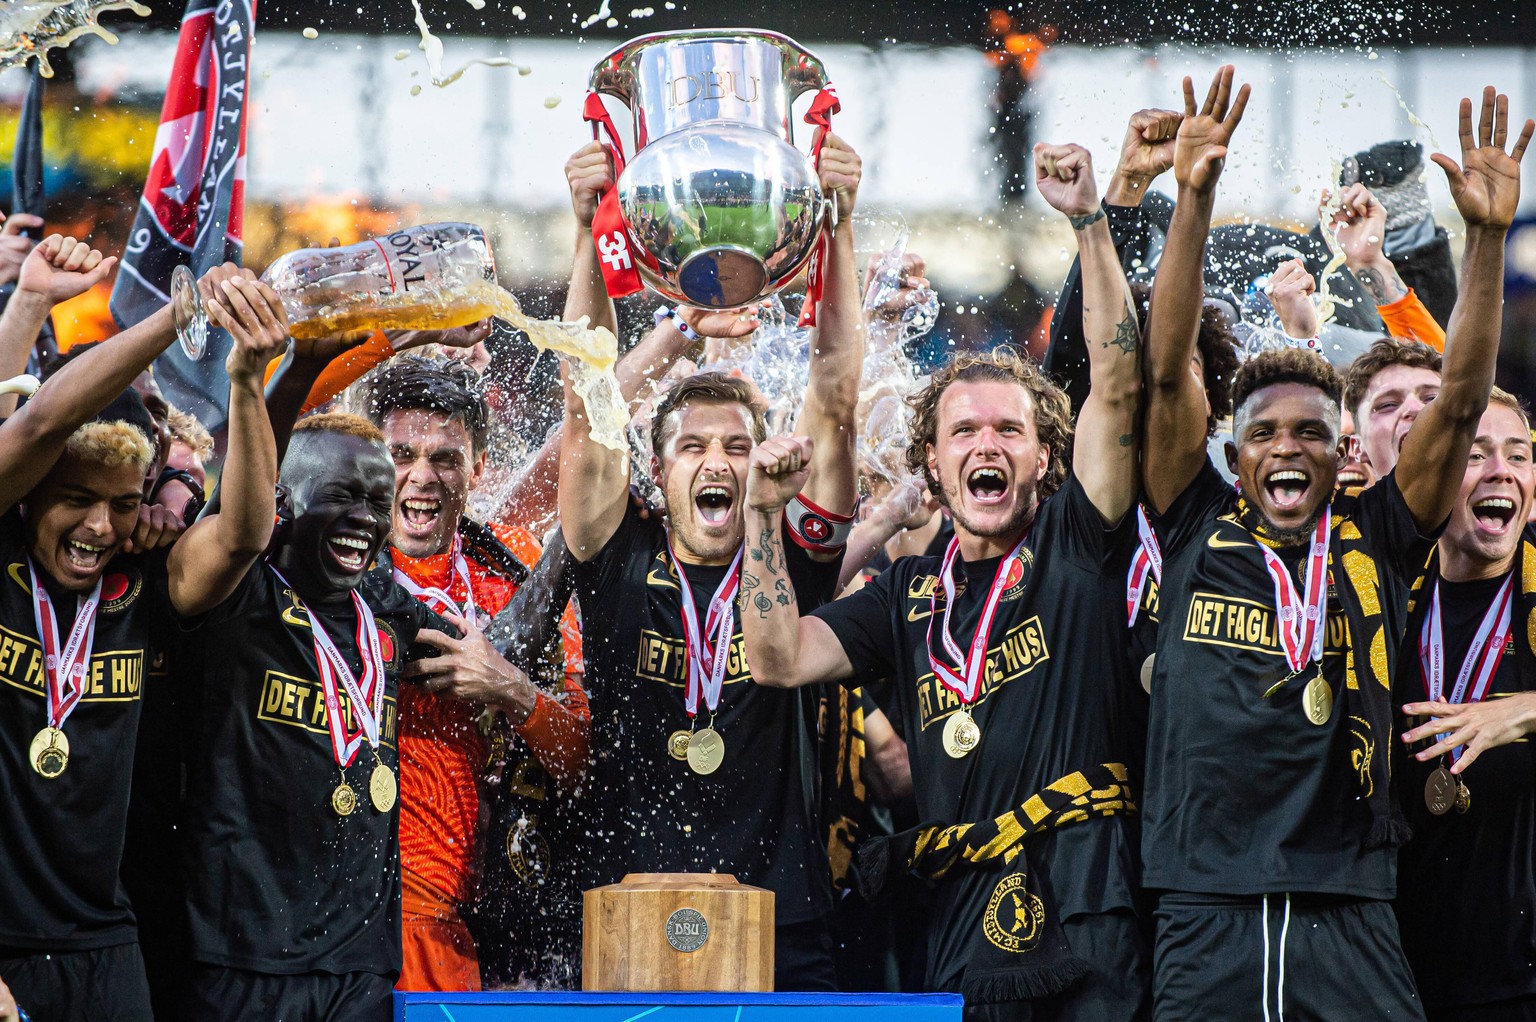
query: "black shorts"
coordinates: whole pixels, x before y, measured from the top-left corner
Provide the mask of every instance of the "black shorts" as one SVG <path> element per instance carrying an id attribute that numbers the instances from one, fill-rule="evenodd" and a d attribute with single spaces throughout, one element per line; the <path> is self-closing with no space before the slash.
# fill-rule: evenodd
<path id="1" fill-rule="evenodd" d="M 378 974 L 357 972 L 344 974 L 314 973 L 282 975 L 193 963 L 183 1018 L 200 1022 L 392 1022 L 394 977 Z"/>
<path id="2" fill-rule="evenodd" d="M 1300 894 L 1236 897 L 1165 893 L 1157 908 L 1154 977 L 1155 1018 L 1161 1022 L 1240 1020 L 1244 1022 L 1331 1022 L 1346 1019 L 1377 1019 L 1395 1022 L 1422 1022 L 1425 1013 L 1401 947 L 1397 922 L 1388 902 Z"/>
<path id="3" fill-rule="evenodd" d="M 10 990 L 18 1006 L 37 1022 L 153 1022 L 148 985 L 138 943 L 130 943 L 89 951 L 45 954 L 21 949 L 0 949 L 0 977 Z"/>
<path id="4" fill-rule="evenodd" d="M 1144 925 L 1129 909 L 1075 916 L 1064 921 L 1061 927 L 1073 955 L 1090 965 L 1091 972 L 1054 997 L 1027 1001 L 965 1006 L 964 1022 L 1144 1022 L 1151 1017 L 1150 998 L 1150 951 Z M 1201 1016 L 1192 1016 L 1185 1022 L 1191 1022 Z"/>
<path id="5" fill-rule="evenodd" d="M 834 960 L 830 918 L 776 926 L 775 931 L 775 964 L 774 989 L 779 992 L 790 991 L 835 992 L 838 988 Z"/>

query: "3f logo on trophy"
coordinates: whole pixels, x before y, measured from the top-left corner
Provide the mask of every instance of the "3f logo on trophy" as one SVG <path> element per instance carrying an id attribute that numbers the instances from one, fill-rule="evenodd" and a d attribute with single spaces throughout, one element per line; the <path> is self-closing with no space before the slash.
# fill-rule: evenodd
<path id="1" fill-rule="evenodd" d="M 632 265 L 628 242 L 622 230 L 615 230 L 609 235 L 600 236 L 597 241 L 601 259 L 615 271 L 628 270 Z"/>

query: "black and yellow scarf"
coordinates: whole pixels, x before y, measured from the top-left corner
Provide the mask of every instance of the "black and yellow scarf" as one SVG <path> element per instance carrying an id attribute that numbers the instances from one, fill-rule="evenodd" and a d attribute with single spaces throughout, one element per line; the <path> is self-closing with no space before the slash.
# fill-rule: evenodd
<path id="1" fill-rule="evenodd" d="M 1349 490 L 1334 499 L 1328 561 L 1329 585 L 1336 592 L 1348 626 L 1344 685 L 1336 695 L 1336 712 L 1346 714 L 1351 734 L 1349 769 L 1355 776 L 1372 817 L 1366 848 L 1400 847 L 1412 833 L 1391 794 L 1391 756 L 1393 723 L 1391 662 L 1395 660 L 1397 636 L 1388 636 L 1381 598 L 1384 591 L 1379 568 L 1366 548 L 1358 526 L 1350 517 L 1359 490 Z M 1235 519 L 1259 542 L 1273 549 L 1280 546 L 1270 535 L 1264 517 L 1240 495 Z"/>
<path id="2" fill-rule="evenodd" d="M 928 823 L 892 836 L 869 839 L 859 852 L 857 877 L 861 894 L 871 900 L 886 884 L 894 869 L 934 883 L 950 878 L 956 867 L 1002 872 L 1005 866 L 1013 872 L 1002 878 L 980 911 L 980 924 L 972 929 L 961 992 L 969 1003 L 997 1003 L 1048 997 L 1063 991 L 1088 973 L 1089 966 L 1073 954 L 1062 930 L 1059 911 L 1029 865 L 1025 842 L 1030 836 L 1092 818 L 1137 812 L 1126 766 L 1117 763 L 1096 765 L 1064 776 L 1032 795 L 1016 808 L 990 820 L 958 824 Z M 998 926 L 999 912 L 1012 913 L 1009 927 Z"/>

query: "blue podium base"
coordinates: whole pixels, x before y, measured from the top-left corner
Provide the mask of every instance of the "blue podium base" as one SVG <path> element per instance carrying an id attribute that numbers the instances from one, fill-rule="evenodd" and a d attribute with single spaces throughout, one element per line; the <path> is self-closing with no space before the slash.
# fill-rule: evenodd
<path id="1" fill-rule="evenodd" d="M 636 1022 L 644 1018 L 649 1022 L 809 1022 L 812 1018 L 832 1022 L 959 1022 L 963 999 L 957 994 L 657 993 L 496 992 L 479 993 L 395 993 L 395 1022 Z"/>

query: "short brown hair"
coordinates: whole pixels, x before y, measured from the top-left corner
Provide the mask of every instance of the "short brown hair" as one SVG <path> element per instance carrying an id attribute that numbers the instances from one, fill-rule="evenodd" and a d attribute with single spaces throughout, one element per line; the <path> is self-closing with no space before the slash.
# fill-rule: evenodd
<path id="1" fill-rule="evenodd" d="M 212 436 L 196 417 L 191 414 L 173 406 L 169 412 L 167 423 L 173 441 L 178 441 L 186 445 L 201 461 L 206 461 L 214 453 L 214 442 Z"/>
<path id="2" fill-rule="evenodd" d="M 381 430 L 366 418 L 351 413 L 327 412 L 312 414 L 298 421 L 293 430 L 294 434 L 317 432 L 332 432 L 356 437 L 381 444 L 385 443 L 385 438 Z"/>
<path id="3" fill-rule="evenodd" d="M 1037 364 L 1008 345 L 1002 345 L 989 352 L 959 353 L 931 376 L 926 387 L 908 399 L 912 414 L 906 458 L 907 470 L 924 477 L 932 494 L 942 497 L 939 481 L 928 471 L 928 447 L 937 443 L 938 407 L 944 393 L 953 383 L 977 380 L 1015 383 L 1027 391 L 1032 399 L 1038 442 L 1049 449 L 1050 458 L 1046 473 L 1039 483 L 1038 496 L 1042 500 L 1056 492 L 1065 480 L 1069 463 L 1073 434 L 1070 402 L 1066 394 L 1050 380 Z"/>
<path id="4" fill-rule="evenodd" d="M 1232 386 L 1232 405 L 1234 417 L 1234 438 L 1238 432 L 1238 420 L 1243 406 L 1254 393 L 1266 387 L 1284 383 L 1295 383 L 1315 388 L 1325 393 L 1334 407 L 1338 407 L 1343 390 L 1343 381 L 1335 368 L 1321 355 L 1306 349 L 1288 346 L 1263 351 L 1242 364 L 1235 373 Z"/>
<path id="5" fill-rule="evenodd" d="M 1442 355 L 1423 342 L 1382 338 L 1374 343 L 1350 364 L 1345 380 L 1344 405 L 1354 415 L 1367 395 L 1371 382 L 1377 374 L 1392 366 L 1428 369 L 1438 374 L 1442 371 Z"/>
<path id="6" fill-rule="evenodd" d="M 651 422 L 651 442 L 654 455 L 660 459 L 670 434 L 666 422 L 671 413 L 689 403 L 742 404 L 749 412 L 753 440 L 760 443 L 767 438 L 766 410 L 755 388 L 744 378 L 717 371 L 706 371 L 683 378 L 671 386 L 656 403 Z"/>

